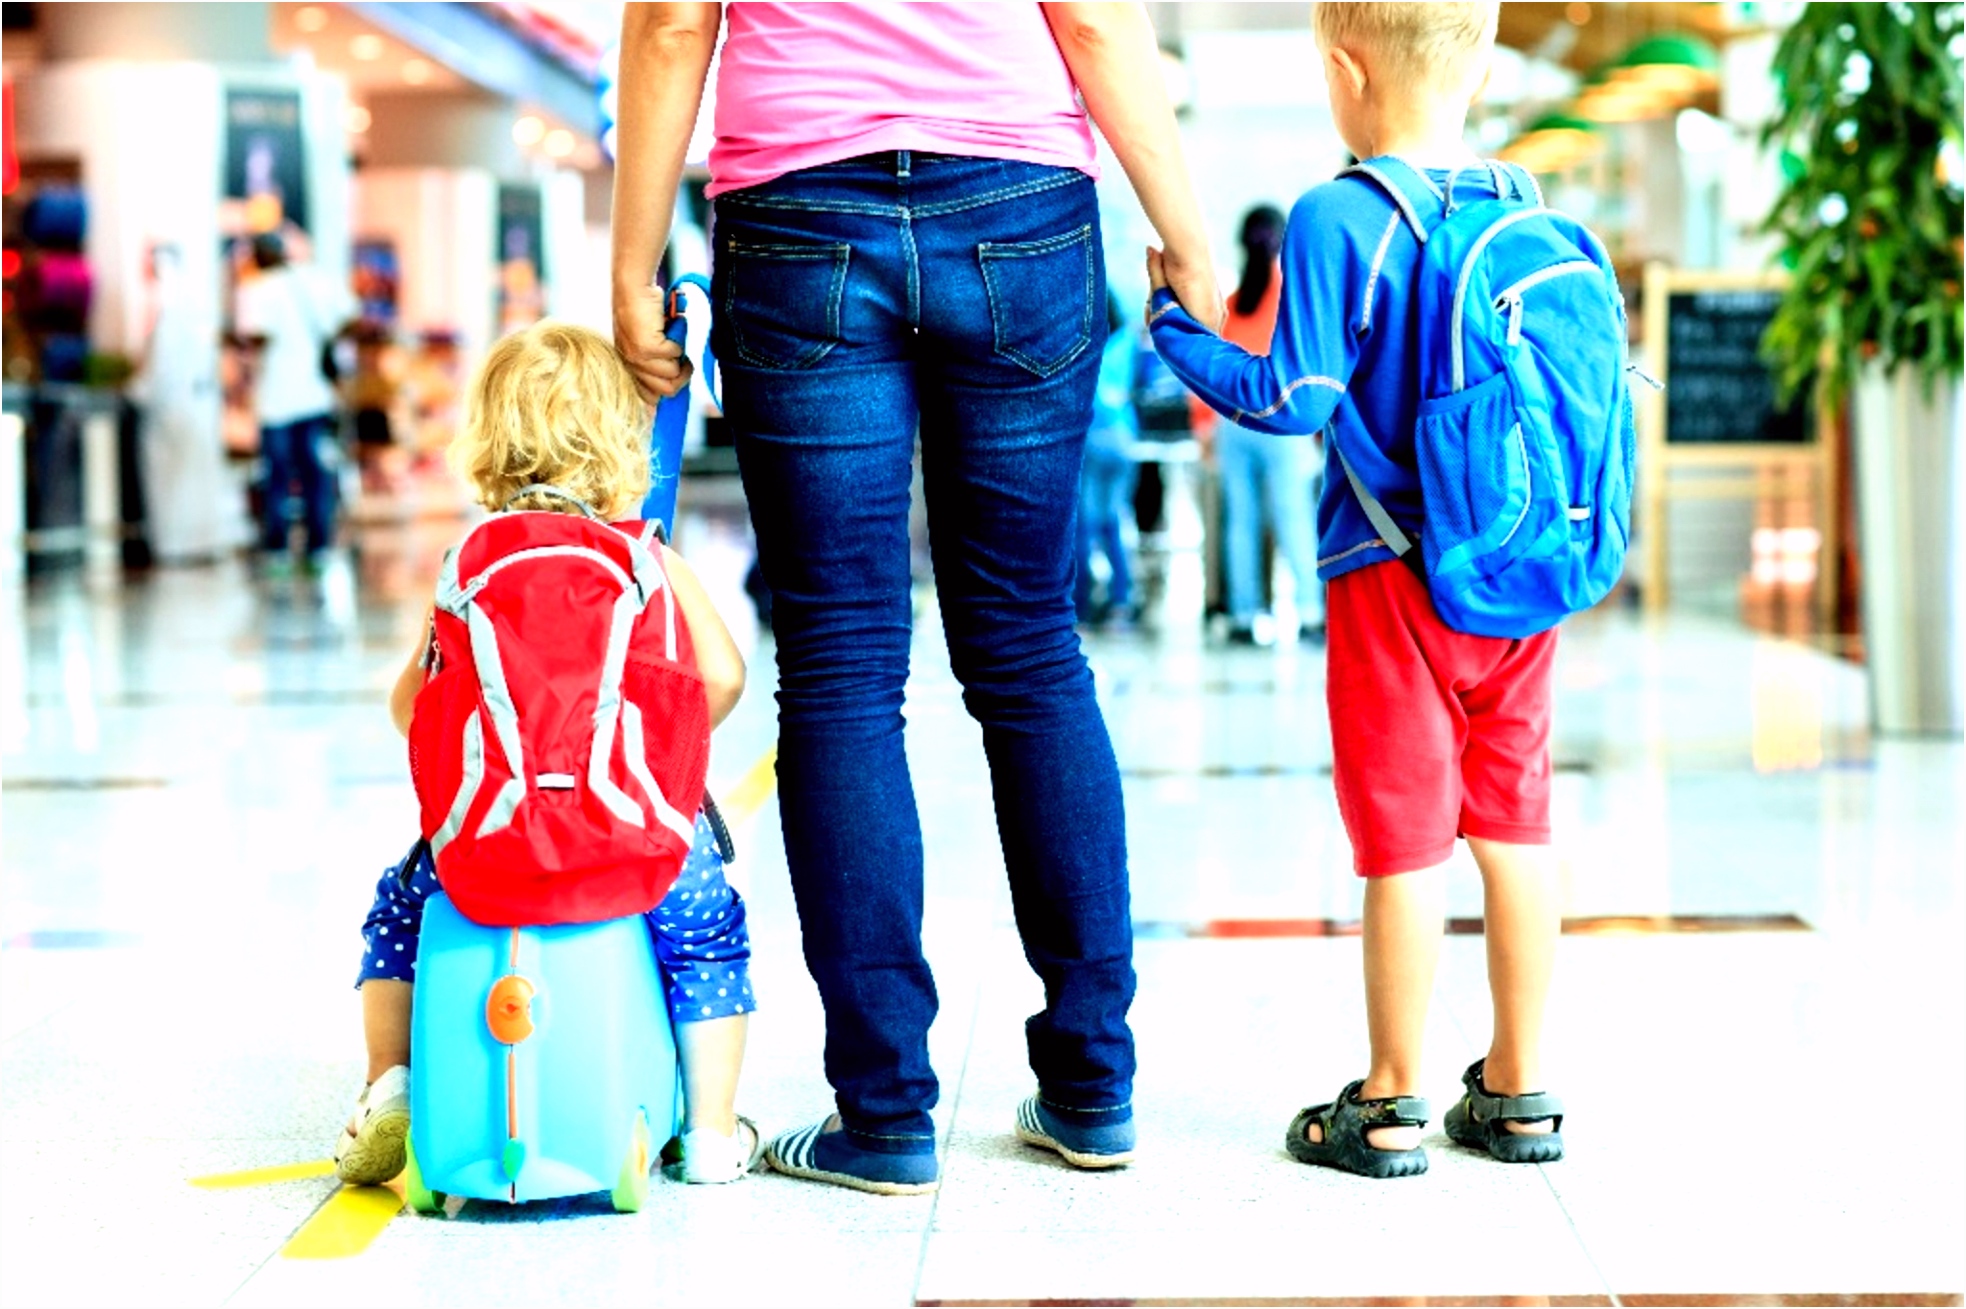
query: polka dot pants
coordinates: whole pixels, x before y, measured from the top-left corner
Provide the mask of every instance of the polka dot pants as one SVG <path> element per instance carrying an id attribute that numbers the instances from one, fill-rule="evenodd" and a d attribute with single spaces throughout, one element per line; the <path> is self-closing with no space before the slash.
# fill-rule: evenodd
<path id="1" fill-rule="evenodd" d="M 756 1008 L 748 977 L 749 946 L 744 902 L 726 882 L 713 830 L 705 815 L 698 814 L 693 847 L 674 886 L 662 902 L 648 915 L 670 1008 L 676 1022 L 703 1021 L 749 1013 Z M 405 881 L 401 862 L 387 871 L 377 883 L 375 901 L 362 928 L 366 945 L 356 986 L 371 980 L 413 981 L 423 905 L 440 888 L 430 858 L 418 847 L 419 858 Z"/>

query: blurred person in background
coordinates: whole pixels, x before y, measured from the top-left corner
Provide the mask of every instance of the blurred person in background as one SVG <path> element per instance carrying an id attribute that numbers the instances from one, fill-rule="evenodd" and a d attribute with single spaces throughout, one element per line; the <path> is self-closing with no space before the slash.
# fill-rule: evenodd
<path id="1" fill-rule="evenodd" d="M 1222 543 L 1231 643 L 1268 644 L 1274 629 L 1266 602 L 1264 534 L 1267 528 L 1292 575 L 1300 630 L 1305 639 L 1321 640 L 1324 629 L 1322 590 L 1316 576 L 1315 483 L 1323 464 L 1319 438 L 1271 435 L 1239 426 L 1197 402 L 1193 405 L 1197 436 L 1219 471 L 1222 505 Z M 1286 216 L 1272 205 L 1258 205 L 1244 215 L 1239 234 L 1243 263 L 1238 285 L 1230 298 L 1222 336 L 1255 354 L 1267 354 L 1276 323 L 1281 285 L 1280 261 Z"/>
<path id="2" fill-rule="evenodd" d="M 352 374 L 341 386 L 352 420 L 354 444 L 360 472 L 362 490 L 367 495 L 393 492 L 400 487 L 404 464 L 397 437 L 402 424 L 397 414 L 405 395 L 399 376 L 401 369 L 391 333 L 378 323 L 361 323 L 354 330 L 355 366 Z"/>
<path id="3" fill-rule="evenodd" d="M 253 392 L 265 489 L 261 515 L 261 546 L 268 571 L 276 576 L 291 568 L 291 523 L 297 515 L 305 528 L 305 560 L 316 567 L 333 540 L 336 499 L 336 391 L 324 365 L 325 353 L 355 311 L 351 293 L 328 284 L 293 254 L 305 251 L 304 236 L 291 226 L 285 233 L 266 232 L 252 238 L 251 253 L 256 275 L 239 286 L 234 329 L 255 353 Z"/>
<path id="4" fill-rule="evenodd" d="M 141 463 L 146 491 L 147 531 L 155 555 L 166 563 L 210 560 L 240 544 L 244 502 L 227 473 L 221 431 L 218 368 L 218 325 L 210 310 L 202 312 L 185 292 L 178 246 L 162 241 L 150 247 L 148 269 L 154 312 L 153 324 L 132 387 L 132 398 L 143 408 Z"/>
<path id="5" fill-rule="evenodd" d="M 1099 627 L 1110 621 L 1129 626 L 1139 616 L 1132 598 L 1132 571 L 1124 531 L 1138 474 L 1131 447 L 1139 440 L 1139 423 L 1133 400 L 1133 379 L 1139 352 L 1137 321 L 1124 313 L 1110 290 L 1107 299 L 1107 335 L 1094 393 L 1093 415 L 1080 475 L 1074 608 L 1081 623 Z M 1103 595 L 1098 595 L 1091 564 L 1095 553 L 1104 558 L 1109 573 Z"/>

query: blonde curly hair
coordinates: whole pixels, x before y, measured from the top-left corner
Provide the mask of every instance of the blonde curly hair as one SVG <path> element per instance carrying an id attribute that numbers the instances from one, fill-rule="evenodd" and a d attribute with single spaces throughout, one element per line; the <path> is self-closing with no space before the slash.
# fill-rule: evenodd
<path id="1" fill-rule="evenodd" d="M 466 421 L 447 452 L 450 465 L 470 484 L 479 503 L 494 512 L 505 508 L 578 512 L 562 498 L 536 493 L 513 500 L 514 493 L 532 484 L 548 484 L 582 500 L 604 519 L 629 517 L 646 493 L 649 480 L 648 448 L 650 411 L 615 348 L 599 334 L 577 325 L 547 320 L 503 338 L 491 350 L 469 388 Z"/>

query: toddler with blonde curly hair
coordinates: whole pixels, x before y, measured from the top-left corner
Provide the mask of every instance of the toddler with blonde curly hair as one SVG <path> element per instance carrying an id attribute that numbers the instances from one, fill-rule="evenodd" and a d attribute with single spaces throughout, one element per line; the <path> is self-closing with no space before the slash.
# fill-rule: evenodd
<path id="1" fill-rule="evenodd" d="M 589 329 L 547 320 L 495 344 L 469 389 L 467 420 L 447 455 L 483 507 L 493 512 L 584 512 L 617 524 L 634 516 L 648 487 L 648 408 L 613 346 Z M 725 1182 L 744 1176 L 760 1157 L 760 1133 L 733 1109 L 752 999 L 744 902 L 724 879 L 724 861 L 712 823 L 698 814 L 692 849 L 672 890 L 649 914 L 682 1064 L 686 1109 L 680 1156 L 669 1174 L 687 1182 Z M 404 1168 L 409 1120 L 410 1030 L 418 937 L 425 901 L 440 888 L 426 845 L 381 876 L 364 928 L 366 945 L 358 978 L 368 1056 L 368 1083 L 334 1151 L 339 1177 L 353 1184 L 384 1184 Z M 728 716 L 742 693 L 746 667 L 736 645 L 692 569 L 667 545 L 657 545 L 703 675 L 712 727 Z M 427 614 L 416 651 L 398 676 L 390 698 L 391 719 L 406 736 L 431 662 L 433 626 Z"/>

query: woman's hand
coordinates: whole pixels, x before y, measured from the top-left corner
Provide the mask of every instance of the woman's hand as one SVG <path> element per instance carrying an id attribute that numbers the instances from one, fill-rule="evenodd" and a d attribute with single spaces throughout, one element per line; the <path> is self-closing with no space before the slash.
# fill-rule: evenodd
<path id="1" fill-rule="evenodd" d="M 684 354 L 682 346 L 664 333 L 667 325 L 664 290 L 650 286 L 638 292 L 621 292 L 615 300 L 613 312 L 615 345 L 641 390 L 652 401 L 673 396 L 685 390 L 693 367 Z"/>
<path id="2" fill-rule="evenodd" d="M 1171 290 L 1180 306 L 1200 323 L 1219 334 L 1225 321 L 1226 307 L 1220 291 L 1215 282 L 1212 264 L 1204 253 L 1199 263 L 1150 246 L 1147 250 L 1147 270 L 1150 294 L 1164 288 Z"/>

